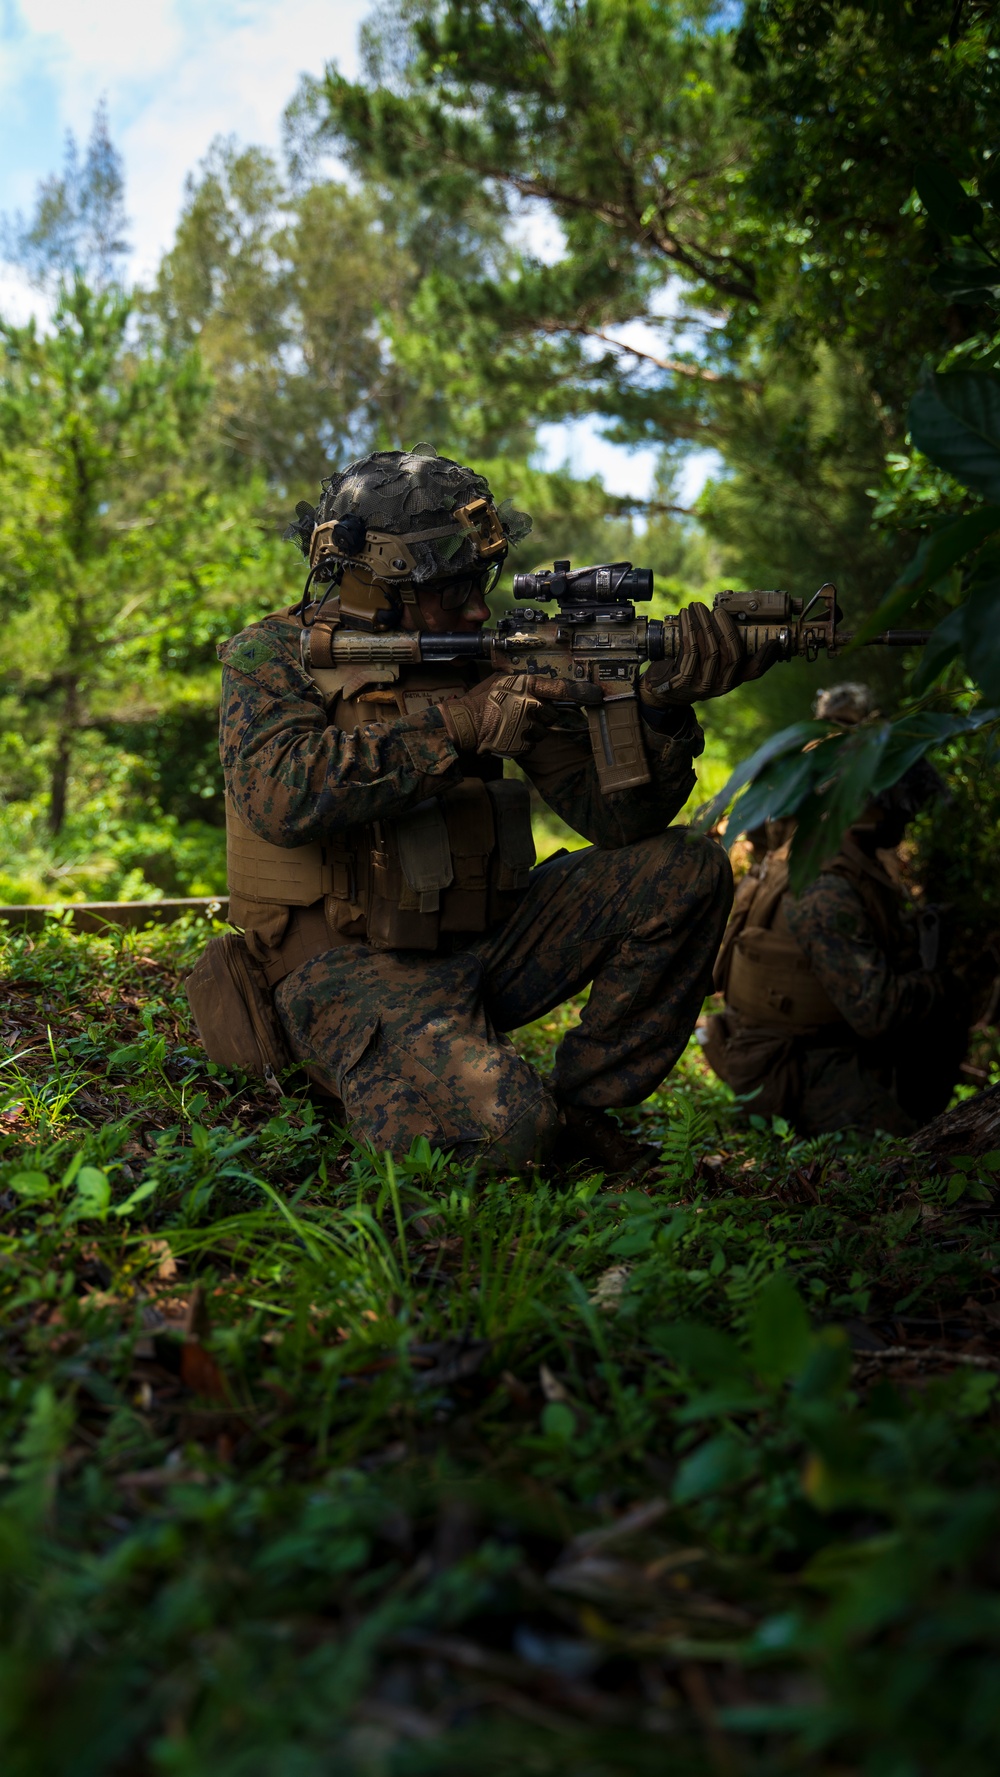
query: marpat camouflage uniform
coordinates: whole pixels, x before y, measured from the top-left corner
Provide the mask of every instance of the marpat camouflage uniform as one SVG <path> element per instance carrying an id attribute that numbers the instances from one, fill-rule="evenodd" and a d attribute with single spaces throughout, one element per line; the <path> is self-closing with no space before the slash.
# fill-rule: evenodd
<path id="1" fill-rule="evenodd" d="M 717 844 L 668 826 L 695 783 L 692 761 L 704 744 L 693 715 L 683 714 L 672 738 L 646 732 L 652 784 L 605 798 L 600 792 L 584 719 L 571 712 L 521 759 L 525 773 L 557 814 L 593 845 L 536 868 L 502 920 L 477 933 L 443 932 L 437 952 L 379 948 L 368 940 L 361 908 L 304 961 L 281 975 L 281 957 L 317 909 L 234 908 L 258 960 L 275 969 L 275 1003 L 292 1051 L 321 1085 L 341 1100 L 349 1130 L 379 1147 L 404 1152 L 418 1134 L 494 1166 L 528 1164 L 550 1150 L 559 1127 L 553 1089 L 572 1105 L 608 1108 L 640 1103 L 670 1070 L 690 1034 L 706 991 L 732 897 L 728 860 Z M 370 709 L 360 682 L 326 698 L 299 659 L 299 619 L 281 615 L 256 624 L 219 649 L 224 664 L 221 745 L 228 795 L 242 823 L 276 847 L 295 847 L 375 828 L 468 779 L 500 776 L 501 762 L 488 756 L 458 754 L 435 707 L 351 726 L 350 700 Z M 562 1041 L 548 1085 L 504 1037 L 582 989 L 593 983 L 580 1026 Z M 479 673 L 454 668 L 452 693 L 464 690 Z M 399 694 L 420 674 L 403 668 Z"/>
<path id="2" fill-rule="evenodd" d="M 727 1012 L 710 1020 L 706 1053 L 713 1066 L 741 1095 L 752 1093 L 747 1111 L 787 1117 L 804 1136 L 849 1127 L 901 1135 L 910 1133 L 947 1106 L 964 1051 L 966 1036 L 964 1005 L 946 972 L 922 969 L 915 932 L 904 916 L 901 894 L 883 865 L 848 833 L 836 858 L 798 896 L 785 891 L 769 919 L 769 930 L 792 937 L 805 959 L 812 980 L 828 998 L 840 1020 L 796 1032 Z"/>

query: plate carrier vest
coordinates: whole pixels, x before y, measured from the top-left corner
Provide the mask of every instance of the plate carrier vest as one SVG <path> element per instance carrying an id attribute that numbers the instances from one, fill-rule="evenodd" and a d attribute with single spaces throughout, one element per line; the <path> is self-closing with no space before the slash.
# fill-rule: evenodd
<path id="1" fill-rule="evenodd" d="M 770 1027 L 791 1034 L 800 1034 L 845 1020 L 810 969 L 808 959 L 788 927 L 783 904 L 788 887 L 790 841 L 768 855 L 756 873 L 747 876 L 738 884 L 730 917 L 714 970 L 714 987 L 725 996 L 727 1007 L 747 1025 Z M 845 876 L 860 895 L 868 916 L 888 952 L 896 947 L 898 895 L 891 879 L 881 864 L 867 856 L 848 832 L 836 857 L 824 864 L 823 869 Z"/>
<path id="2" fill-rule="evenodd" d="M 296 930 L 311 930 L 310 951 L 362 937 L 378 949 L 438 950 L 443 935 L 482 933 L 513 912 L 535 860 L 528 785 L 521 779 L 504 779 L 502 761 L 487 755 L 462 755 L 463 781 L 417 803 L 399 816 L 331 834 L 328 840 L 290 848 L 270 844 L 245 824 L 227 795 L 227 865 L 231 922 L 243 928 L 252 950 L 266 963 L 282 945 L 294 909 L 312 910 L 309 918 L 294 921 Z M 367 722 L 385 722 L 419 712 L 468 690 L 480 676 L 476 670 L 445 664 L 401 668 L 394 665 L 309 667 L 326 705 L 328 721 L 346 733 Z M 326 943 L 315 941 L 322 913 Z"/>

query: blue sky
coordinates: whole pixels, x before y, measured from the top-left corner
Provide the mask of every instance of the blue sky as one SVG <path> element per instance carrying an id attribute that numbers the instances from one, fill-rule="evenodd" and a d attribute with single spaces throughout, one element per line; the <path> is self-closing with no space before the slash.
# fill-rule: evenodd
<path id="1" fill-rule="evenodd" d="M 97 101 L 107 98 L 112 138 L 125 157 L 135 276 L 147 276 L 170 241 L 182 199 L 184 180 L 219 133 L 278 148 L 282 113 L 303 71 L 316 72 L 333 59 L 348 76 L 358 71 L 357 35 L 372 0 L 0 0 L 0 212 L 30 209 L 38 181 L 61 166 L 67 129 L 85 142 Z M 655 456 L 650 450 L 629 452 L 607 444 L 589 420 L 543 429 L 547 462 L 569 462 L 578 474 L 601 474 L 610 491 L 641 496 L 649 491 Z M 0 271 L 0 305 L 17 319 L 32 300 L 14 277 Z M 711 466 L 711 452 L 690 459 L 682 483 L 685 500 L 693 497 Z"/>
<path id="2" fill-rule="evenodd" d="M 303 70 L 318 71 L 332 58 L 349 74 L 357 70 L 357 28 L 370 7 L 367 0 L 55 0 L 0 0 L 0 211 L 30 206 L 37 180 L 61 164 L 66 129 L 85 140 L 97 101 L 107 97 L 113 139 L 125 155 L 137 273 L 147 272 L 170 239 L 182 196 L 184 178 L 219 133 L 278 146 L 281 116 Z"/>

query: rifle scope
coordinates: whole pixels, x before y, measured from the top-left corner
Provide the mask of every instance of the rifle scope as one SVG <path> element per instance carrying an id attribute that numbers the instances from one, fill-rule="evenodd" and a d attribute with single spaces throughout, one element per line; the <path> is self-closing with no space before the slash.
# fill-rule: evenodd
<path id="1" fill-rule="evenodd" d="M 514 575 L 513 594 L 515 599 L 526 598 L 547 602 L 596 603 L 646 601 L 652 597 L 654 576 L 651 569 L 635 569 L 630 562 L 591 566 L 572 572 L 569 560 L 555 562 L 552 569 Z"/>

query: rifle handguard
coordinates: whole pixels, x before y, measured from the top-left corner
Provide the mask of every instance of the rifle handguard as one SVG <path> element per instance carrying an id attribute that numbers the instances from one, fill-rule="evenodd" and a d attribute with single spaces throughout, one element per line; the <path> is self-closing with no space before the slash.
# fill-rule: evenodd
<path id="1" fill-rule="evenodd" d="M 308 667 L 330 664 L 355 666 L 487 660 L 505 680 L 570 681 L 599 690 L 603 703 L 586 709 L 595 767 L 604 794 L 648 784 L 651 776 L 643 742 L 639 703 L 642 667 L 649 661 L 677 662 L 681 649 L 680 615 L 655 620 L 637 616 L 632 600 L 651 596 L 652 575 L 627 563 L 571 571 L 569 562 L 559 562 L 551 572 L 515 577 L 515 592 L 558 604 L 556 614 L 521 606 L 499 619 L 496 628 L 479 632 L 357 632 L 326 623 L 311 644 L 308 626 L 303 631 L 303 663 Z M 786 660 L 798 655 L 814 661 L 822 650 L 834 654 L 851 639 L 837 630 L 840 617 L 834 585 L 827 583 L 807 601 L 778 590 L 725 591 L 716 596 L 714 607 L 725 611 L 737 628 L 746 657 L 769 652 Z M 437 705 L 453 743 L 461 751 L 492 751 L 516 758 L 532 744 L 526 733 L 541 705 L 528 693 L 503 698 L 491 710 L 489 738 L 484 741 L 483 726 L 488 698 L 455 700 Z M 896 630 L 866 639 L 877 645 L 913 646 L 926 642 L 929 632 Z M 686 721 L 687 703 L 672 704 L 669 730 L 660 718 L 649 723 L 654 732 L 677 732 L 674 714 Z"/>

